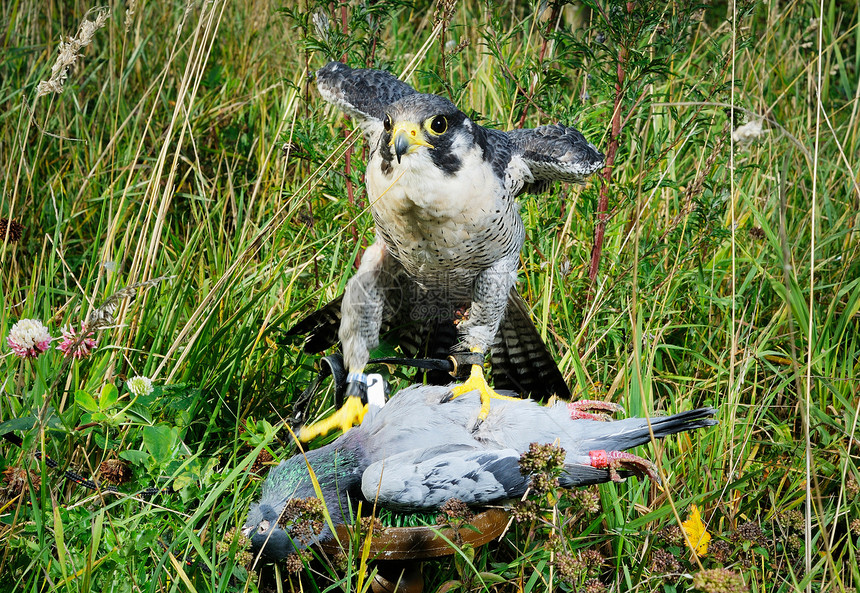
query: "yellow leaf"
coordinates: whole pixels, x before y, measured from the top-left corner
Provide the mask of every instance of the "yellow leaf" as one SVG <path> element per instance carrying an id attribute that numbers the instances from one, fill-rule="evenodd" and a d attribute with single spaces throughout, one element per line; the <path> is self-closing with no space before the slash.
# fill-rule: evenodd
<path id="1" fill-rule="evenodd" d="M 699 509 L 696 505 L 692 505 L 689 518 L 682 523 L 683 530 L 687 537 L 689 543 L 694 549 L 698 556 L 702 556 L 706 555 L 711 536 L 702 520 L 701 513 Z"/>

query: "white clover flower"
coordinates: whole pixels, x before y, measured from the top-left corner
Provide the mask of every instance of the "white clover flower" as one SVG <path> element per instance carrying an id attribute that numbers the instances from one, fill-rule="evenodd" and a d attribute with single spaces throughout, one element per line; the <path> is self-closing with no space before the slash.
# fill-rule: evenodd
<path id="1" fill-rule="evenodd" d="M 139 397 L 148 395 L 153 392 L 153 386 L 150 378 L 143 376 L 136 376 L 126 380 L 126 386 L 132 394 Z"/>
<path id="2" fill-rule="evenodd" d="M 12 327 L 7 338 L 7 342 L 14 353 L 21 358 L 35 358 L 49 349 L 52 338 L 47 328 L 41 321 L 33 319 L 21 319 Z"/>

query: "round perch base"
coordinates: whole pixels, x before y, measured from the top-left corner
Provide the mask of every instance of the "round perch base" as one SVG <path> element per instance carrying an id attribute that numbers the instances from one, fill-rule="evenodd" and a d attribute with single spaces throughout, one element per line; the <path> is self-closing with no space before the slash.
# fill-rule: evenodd
<path id="1" fill-rule="evenodd" d="M 420 560 L 455 554 L 449 542 L 471 545 L 478 548 L 501 535 L 509 522 L 510 514 L 502 509 L 489 509 L 475 516 L 469 527 L 456 530 L 449 528 L 435 528 L 430 526 L 412 527 L 390 527 L 375 531 L 370 546 L 370 557 L 376 564 L 378 572 L 372 584 L 373 593 L 421 593 L 423 589 L 423 579 L 420 572 Z M 354 526 L 340 525 L 337 529 L 338 540 L 349 541 Z M 337 553 L 340 548 L 336 540 L 329 540 L 320 545 L 327 553 Z"/>

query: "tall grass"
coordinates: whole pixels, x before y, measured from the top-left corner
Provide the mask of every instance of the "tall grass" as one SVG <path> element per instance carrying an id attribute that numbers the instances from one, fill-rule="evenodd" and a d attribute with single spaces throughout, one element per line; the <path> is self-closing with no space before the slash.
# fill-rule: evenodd
<path id="1" fill-rule="evenodd" d="M 58 45 L 99 13 L 86 3 L 16 1 L 0 6 L 0 158 L 2 162 L 2 217 L 24 225 L 21 238 L 0 237 L 1 430 L 23 437 L 22 447 L 0 443 L 0 589 L 35 591 L 279 590 L 300 585 L 296 575 L 276 586 L 272 568 L 249 580 L 229 531 L 240 523 L 259 486 L 251 467 L 264 447 L 280 459 L 295 450 L 280 422 L 312 375 L 312 361 L 282 331 L 302 315 L 341 293 L 373 231 L 362 180 L 367 151 L 341 115 L 317 96 L 307 74 L 332 58 L 407 73 L 414 87 L 448 96 L 483 124 L 507 128 L 563 121 L 575 125 L 600 147 L 617 150 L 605 180 L 521 199 L 527 234 L 518 287 L 575 392 L 621 402 L 632 416 L 711 405 L 720 408 L 720 427 L 665 441 L 649 451 L 666 478 L 662 487 L 635 480 L 600 487 L 600 513 L 570 501 L 554 509 L 563 522 L 515 525 L 502 541 L 426 570 L 428 591 L 455 580 L 481 590 L 688 590 L 701 570 L 727 566 L 754 591 L 846 591 L 859 586 L 858 419 L 860 415 L 860 175 L 860 11 L 850 2 L 703 5 L 663 2 L 556 5 L 429 4 L 213 2 L 110 4 L 110 16 L 69 67 L 62 92 L 38 93 L 57 61 Z M 91 357 L 67 361 L 56 348 L 31 361 L 12 356 L 4 340 L 18 319 L 41 319 L 54 334 L 80 323 L 117 290 L 161 276 L 172 277 L 122 300 Z M 355 589 L 359 557 L 351 550 L 344 561 L 322 557 L 305 570 L 302 590 Z M 119 494 L 77 486 L 44 462 L 46 456 L 86 477 L 104 477 L 103 461 L 121 459 L 134 471 Z M 696 505 L 703 510 L 713 550 L 696 559 L 672 529 Z M 135 396 L 125 384 L 135 374 L 153 378 L 154 393 Z M 749 142 L 732 131 L 759 119 L 765 131 Z M 569 574 L 557 568 L 563 553 L 580 563 Z M 331 408 L 329 394 L 314 403 L 314 415 Z M 150 498 L 132 494 L 152 485 L 165 489 Z M 595 229 L 604 224 L 603 246 L 595 250 Z M 563 549 L 548 544 L 563 529 Z"/>

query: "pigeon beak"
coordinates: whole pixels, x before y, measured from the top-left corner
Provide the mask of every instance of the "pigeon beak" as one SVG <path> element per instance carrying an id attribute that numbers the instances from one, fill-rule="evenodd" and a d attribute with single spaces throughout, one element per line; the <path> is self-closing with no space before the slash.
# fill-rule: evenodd
<path id="1" fill-rule="evenodd" d="M 417 150 L 419 146 L 423 146 L 433 149 L 432 145 L 425 141 L 419 126 L 411 122 L 404 122 L 396 125 L 393 130 L 392 139 L 389 145 L 393 144 L 398 163 L 401 163 L 401 157 L 405 154 L 409 154 Z"/>

